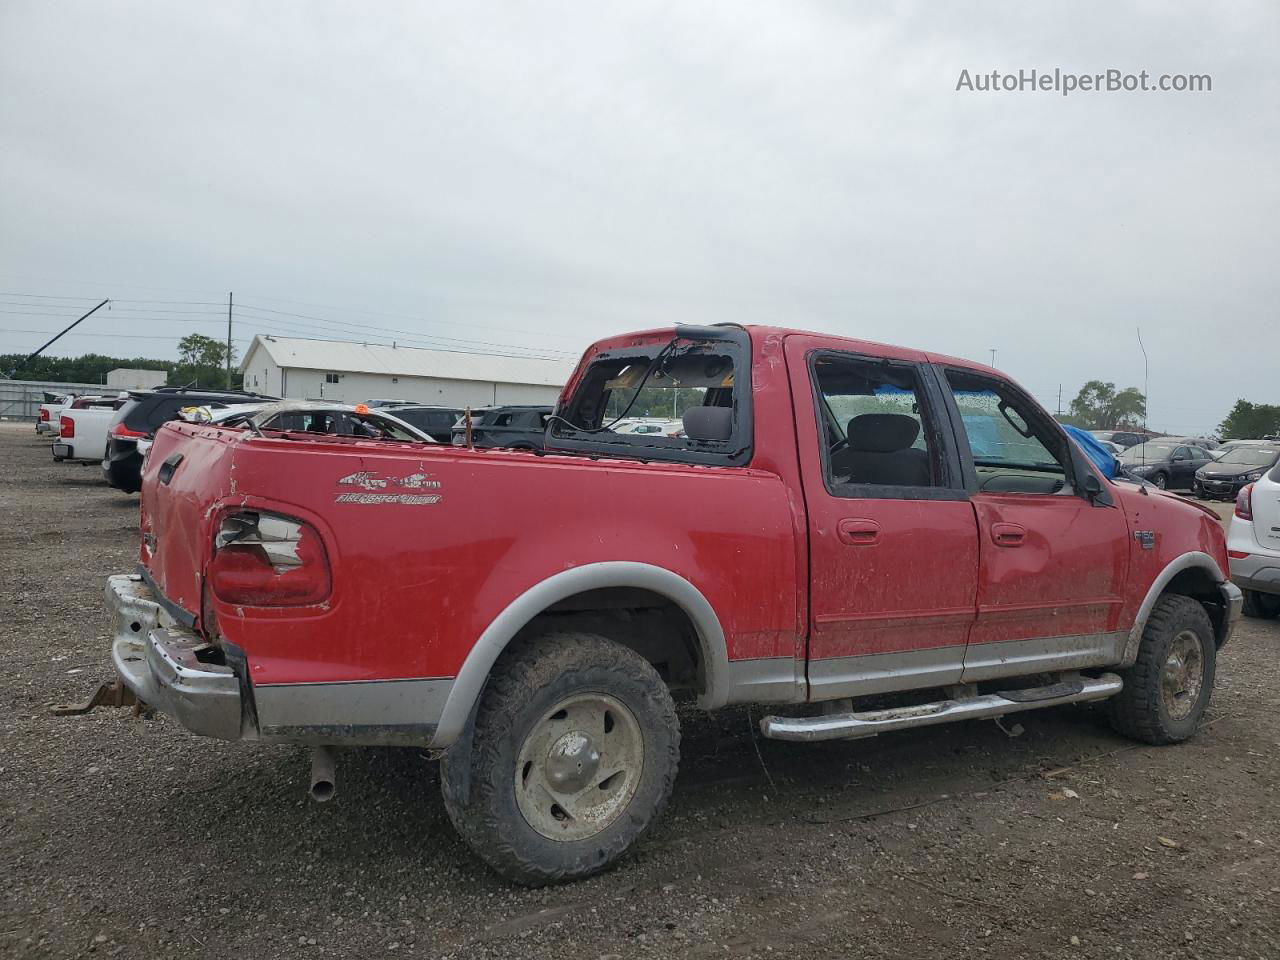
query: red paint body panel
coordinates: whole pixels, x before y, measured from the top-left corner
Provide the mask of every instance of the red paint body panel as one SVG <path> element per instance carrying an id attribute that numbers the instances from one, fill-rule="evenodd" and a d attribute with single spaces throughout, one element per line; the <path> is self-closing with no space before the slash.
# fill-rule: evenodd
<path id="1" fill-rule="evenodd" d="M 225 507 L 263 509 L 303 519 L 320 531 L 333 568 L 333 597 L 325 604 L 301 609 L 233 607 L 211 599 L 222 637 L 246 651 L 255 684 L 454 676 L 484 628 L 521 593 L 561 570 L 601 561 L 636 561 L 666 567 L 698 586 L 724 625 L 730 660 L 795 655 L 797 641 L 795 524 L 788 492 L 777 475 L 753 470 L 633 463 L 519 453 L 310 438 L 299 440 L 252 437 L 239 431 L 171 424 L 158 432 L 149 467 L 180 446 L 186 458 L 161 494 L 155 470 L 148 469 L 144 483 L 145 513 L 161 542 L 159 554 L 149 565 L 162 592 L 192 613 L 200 610 L 200 573 L 208 562 L 218 512 Z M 423 472 L 439 485 L 440 502 L 428 504 L 334 502 L 351 491 L 338 480 L 361 471 L 394 478 Z M 165 536 L 180 527 L 183 537 Z"/>
<path id="2" fill-rule="evenodd" d="M 924 358 L 916 352 L 861 342 L 801 334 L 788 337 L 786 349 L 793 391 L 797 443 L 810 526 L 810 660 L 965 645 L 974 616 L 978 573 L 977 530 L 972 506 L 965 500 L 852 499 L 833 495 L 824 486 L 819 426 L 812 398 L 808 358 L 813 351 L 833 349 L 918 362 Z"/>
<path id="3" fill-rule="evenodd" d="M 969 639 L 974 644 L 1059 636 L 1099 634 L 1117 630 L 1124 598 L 1129 556 L 1128 531 L 1122 510 L 1095 507 L 1081 497 L 1036 494 L 980 493 L 970 498 L 978 520 L 980 565 L 977 618 Z"/>

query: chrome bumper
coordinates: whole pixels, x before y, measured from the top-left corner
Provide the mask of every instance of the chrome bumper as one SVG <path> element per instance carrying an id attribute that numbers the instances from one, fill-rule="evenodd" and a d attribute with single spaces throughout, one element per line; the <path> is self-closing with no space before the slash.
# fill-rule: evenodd
<path id="1" fill-rule="evenodd" d="M 1242 615 L 1243 599 L 1242 589 L 1229 580 L 1219 585 L 1225 613 L 1223 620 L 1222 635 L 1219 639 L 1218 646 L 1223 646 L 1228 642 L 1235 627 Z"/>
<path id="2" fill-rule="evenodd" d="M 229 665 L 202 662 L 197 654 L 214 649 L 192 632 L 178 625 L 163 609 L 148 586 L 137 575 L 118 575 L 107 578 L 106 600 L 112 623 L 112 660 L 122 681 L 142 702 L 174 717 L 195 734 L 230 740 L 242 738 L 241 683 Z"/>

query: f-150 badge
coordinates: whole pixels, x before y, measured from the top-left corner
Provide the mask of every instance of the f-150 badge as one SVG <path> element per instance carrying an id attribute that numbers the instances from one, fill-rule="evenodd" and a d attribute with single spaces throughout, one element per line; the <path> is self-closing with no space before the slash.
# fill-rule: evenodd
<path id="1" fill-rule="evenodd" d="M 418 491 L 438 491 L 441 487 L 441 481 L 431 479 L 431 474 L 419 472 L 400 477 L 393 477 L 369 471 L 361 471 L 338 478 L 338 486 L 358 487 L 362 492 L 340 492 L 335 498 L 335 503 L 426 505 L 439 503 L 443 497 L 440 493 L 408 492 L 390 492 L 390 488 Z"/>

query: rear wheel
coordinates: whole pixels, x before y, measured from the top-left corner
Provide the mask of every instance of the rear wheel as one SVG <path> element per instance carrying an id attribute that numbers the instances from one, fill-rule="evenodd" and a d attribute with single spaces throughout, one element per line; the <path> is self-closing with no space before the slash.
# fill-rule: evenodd
<path id="1" fill-rule="evenodd" d="M 1243 594 L 1243 604 L 1242 611 L 1245 616 L 1261 619 L 1272 619 L 1280 615 L 1280 596 L 1261 593 L 1254 590 L 1244 589 Z"/>
<path id="2" fill-rule="evenodd" d="M 451 820 L 473 851 L 504 877 L 531 886 L 579 879 L 605 870 L 632 847 L 659 816 L 670 795 L 678 763 L 679 727 L 669 690 L 651 665 L 635 652 L 596 634 L 562 633 L 545 637 L 501 659 L 485 689 L 471 728 L 447 753 L 442 770 L 444 801 Z"/>
<path id="3" fill-rule="evenodd" d="M 1216 663 L 1216 645 L 1212 625 L 1203 606 L 1192 598 L 1178 595 L 1165 595 L 1158 600 L 1149 617 L 1141 640 L 1137 659 L 1133 667 L 1123 672 L 1124 689 L 1109 701 L 1111 725 L 1119 732 L 1136 739 L 1155 744 L 1179 743 L 1193 735 L 1209 702 L 1214 682 Z"/>

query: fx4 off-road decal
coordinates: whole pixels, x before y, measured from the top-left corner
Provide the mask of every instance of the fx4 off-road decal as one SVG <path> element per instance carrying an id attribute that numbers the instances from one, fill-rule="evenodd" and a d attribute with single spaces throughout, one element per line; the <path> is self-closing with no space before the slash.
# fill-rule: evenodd
<path id="1" fill-rule="evenodd" d="M 415 492 L 391 492 L 392 488 L 416 491 L 438 491 L 441 487 L 440 481 L 430 479 L 430 474 L 418 472 L 401 477 L 395 477 L 368 471 L 361 471 L 339 478 L 337 482 L 339 486 L 357 487 L 362 492 L 344 492 L 336 495 L 334 503 L 426 505 L 438 503 L 442 498 L 441 493 Z"/>

